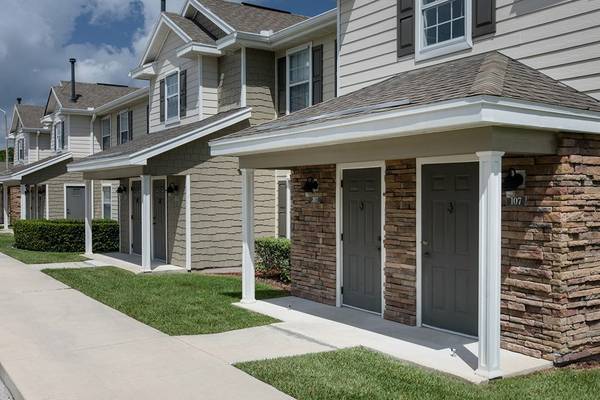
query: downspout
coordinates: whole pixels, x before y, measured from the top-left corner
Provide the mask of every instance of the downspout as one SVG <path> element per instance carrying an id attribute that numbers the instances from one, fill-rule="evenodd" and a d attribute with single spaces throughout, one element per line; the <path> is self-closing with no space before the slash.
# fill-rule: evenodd
<path id="1" fill-rule="evenodd" d="M 95 153 L 94 138 L 94 123 L 97 117 L 97 113 L 96 115 L 95 111 L 91 118 L 90 125 L 90 154 L 94 154 Z"/>
<path id="2" fill-rule="evenodd" d="M 39 161 L 40 159 L 40 148 L 39 143 L 40 131 L 38 130 L 36 134 L 36 161 Z"/>

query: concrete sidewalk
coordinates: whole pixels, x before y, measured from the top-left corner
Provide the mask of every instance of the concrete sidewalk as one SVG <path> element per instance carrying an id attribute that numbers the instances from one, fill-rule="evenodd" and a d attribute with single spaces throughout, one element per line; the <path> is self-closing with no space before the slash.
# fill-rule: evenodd
<path id="1" fill-rule="evenodd" d="M 7 256 L 0 254 L 0 379 L 6 383 L 16 400 L 30 400 L 145 399 L 290 399 L 290 397 L 234 368 L 226 362 L 180 340 L 166 335 L 108 307 Z"/>

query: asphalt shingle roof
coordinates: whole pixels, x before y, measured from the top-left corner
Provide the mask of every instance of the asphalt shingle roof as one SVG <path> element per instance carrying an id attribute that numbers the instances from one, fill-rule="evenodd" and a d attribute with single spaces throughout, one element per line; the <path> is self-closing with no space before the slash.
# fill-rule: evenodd
<path id="1" fill-rule="evenodd" d="M 76 82 L 76 93 L 78 96 L 77 102 L 71 102 L 71 81 L 61 81 L 61 84 L 53 87 L 55 93 L 62 106 L 66 108 L 82 109 L 95 108 L 140 89 L 135 87 L 96 83 L 90 83 Z"/>
<path id="2" fill-rule="evenodd" d="M 225 136 L 222 140 L 263 134 L 288 128 L 315 123 L 315 118 L 320 121 L 333 120 L 392 109 L 402 109 L 444 101 L 484 95 L 502 97 L 545 104 L 600 112 L 600 102 L 593 98 L 559 82 L 540 72 L 496 51 L 492 51 L 402 73 L 383 81 L 266 123 Z"/>
<path id="3" fill-rule="evenodd" d="M 168 12 L 164 12 L 165 16 L 168 18 L 174 23 L 196 42 L 215 45 L 215 40 L 191 20 L 174 13 Z"/>
<path id="4" fill-rule="evenodd" d="M 305 16 L 256 7 L 247 4 L 230 2 L 222 0 L 199 0 L 199 2 L 223 20 L 233 28 L 238 31 L 254 33 L 271 30 L 275 32 L 293 25 L 307 19 Z"/>
<path id="5" fill-rule="evenodd" d="M 197 122 L 187 124 L 149 134 L 135 138 L 127 143 L 112 147 L 104 151 L 94 154 L 80 160 L 85 161 L 127 156 L 133 154 L 190 132 L 207 126 L 242 110 L 241 108 L 236 108 L 228 111 L 222 112 Z M 72 164 L 77 165 L 77 161 Z"/>
<path id="6" fill-rule="evenodd" d="M 62 157 L 65 154 L 57 154 L 40 160 L 32 163 L 26 164 L 14 165 L 8 169 L 0 172 L 0 178 L 7 178 L 11 176 L 27 169 L 33 168 L 39 165 L 44 164 L 58 158 Z"/>
<path id="7" fill-rule="evenodd" d="M 43 128 L 41 123 L 41 119 L 44 115 L 44 107 L 42 106 L 29 105 L 21 104 L 16 105 L 18 114 L 21 120 L 21 123 L 24 128 L 39 129 Z"/>

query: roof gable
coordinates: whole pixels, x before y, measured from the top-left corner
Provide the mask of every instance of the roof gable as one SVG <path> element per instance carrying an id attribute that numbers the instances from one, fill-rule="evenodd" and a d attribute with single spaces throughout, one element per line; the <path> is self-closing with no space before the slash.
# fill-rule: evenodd
<path id="1" fill-rule="evenodd" d="M 76 82 L 76 94 L 79 96 L 76 102 L 71 102 L 71 82 L 65 81 L 61 81 L 59 85 L 52 87 L 51 91 L 51 95 L 56 101 L 60 107 L 69 109 L 84 110 L 94 109 L 118 98 L 140 89 L 139 88 L 121 85 L 98 83 L 94 83 Z M 48 114 L 48 105 L 46 111 Z"/>

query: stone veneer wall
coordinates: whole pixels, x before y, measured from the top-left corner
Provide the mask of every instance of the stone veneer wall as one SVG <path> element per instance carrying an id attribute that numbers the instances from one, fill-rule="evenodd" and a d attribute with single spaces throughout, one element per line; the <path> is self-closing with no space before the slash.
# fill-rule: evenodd
<path id="1" fill-rule="evenodd" d="M 292 192 L 292 225 L 291 274 L 292 286 L 291 290 L 293 295 L 331 305 L 336 305 L 336 226 L 335 215 L 336 181 L 336 165 L 324 165 L 311 167 L 301 167 L 293 169 L 291 174 Z M 306 197 L 303 187 L 308 177 L 314 177 L 319 182 L 319 190 L 317 194 L 321 198 L 321 203 L 312 203 L 312 197 Z"/>
<path id="2" fill-rule="evenodd" d="M 384 272 L 385 278 L 385 305 L 384 318 L 410 325 L 416 325 L 416 160 L 386 161 L 385 190 L 385 205 L 386 209 L 385 222 L 385 242 L 386 259 Z"/>
<path id="3" fill-rule="evenodd" d="M 600 353 L 600 138 L 589 136 L 573 134 L 560 136 L 557 155 L 544 157 L 504 157 L 503 168 L 513 167 L 527 171 L 526 188 L 522 193 L 528 197 L 527 208 L 503 208 L 502 257 L 502 328 L 503 347 L 512 350 L 562 363 Z"/>
<path id="4" fill-rule="evenodd" d="M 20 186 L 11 186 L 7 189 L 9 190 L 8 194 L 9 198 L 9 220 L 10 224 L 14 223 L 15 221 L 20 220 L 21 216 L 21 203 Z"/>

